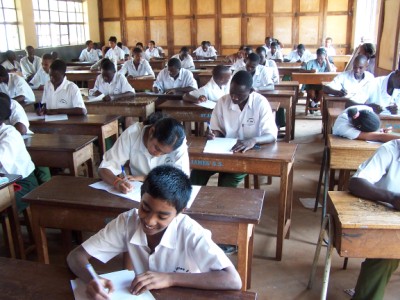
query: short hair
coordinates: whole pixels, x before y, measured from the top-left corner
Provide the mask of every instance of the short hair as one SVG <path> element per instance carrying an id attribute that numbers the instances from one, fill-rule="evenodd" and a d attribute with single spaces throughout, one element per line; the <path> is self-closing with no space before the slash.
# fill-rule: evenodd
<path id="1" fill-rule="evenodd" d="M 122 48 L 123 45 L 122 42 L 118 42 L 117 45 L 118 47 Z"/>
<path id="2" fill-rule="evenodd" d="M 305 48 L 304 44 L 299 44 L 297 47 L 298 50 L 305 50 Z"/>
<path id="3" fill-rule="evenodd" d="M 208 43 L 210 42 L 206 41 L 202 41 L 201 44 L 203 46 L 208 46 Z"/>
<path id="4" fill-rule="evenodd" d="M 9 50 L 5 52 L 5 55 L 7 59 L 11 56 L 14 55 L 15 57 L 15 52 L 11 50 Z"/>
<path id="5" fill-rule="evenodd" d="M 49 53 L 46 53 L 42 55 L 42 60 L 53 60 L 53 56 Z"/>
<path id="6" fill-rule="evenodd" d="M 164 118 L 166 118 L 170 116 L 164 112 L 160 111 L 157 111 L 152 113 L 143 121 L 143 125 L 152 125 L 156 123 L 158 121 Z"/>
<path id="7" fill-rule="evenodd" d="M 380 121 L 379 116 L 372 111 L 368 110 L 361 110 L 359 111 L 357 107 L 352 107 L 348 109 L 347 113 L 348 117 L 355 128 L 356 128 L 362 132 L 373 132 L 379 129 L 380 125 Z"/>
<path id="8" fill-rule="evenodd" d="M 59 73 L 65 74 L 66 72 L 67 67 L 65 62 L 63 60 L 57 59 L 55 60 L 54 60 L 50 67 L 51 70 L 61 72 Z"/>
<path id="9" fill-rule="evenodd" d="M 222 72 L 223 73 L 229 72 L 230 74 L 230 68 L 228 66 L 222 65 L 218 65 L 213 68 L 212 75 L 213 77 L 217 77 L 221 76 Z"/>
<path id="10" fill-rule="evenodd" d="M 256 53 L 262 53 L 262 52 L 266 53 L 266 49 L 264 47 L 260 46 L 256 48 Z"/>
<path id="11" fill-rule="evenodd" d="M 131 51 L 134 53 L 138 53 L 139 54 L 143 52 L 143 50 L 141 48 L 137 47 L 136 47 Z"/>
<path id="12" fill-rule="evenodd" d="M 279 42 L 272 42 L 270 45 L 270 47 L 274 47 L 277 48 L 279 44 L 277 43 Z"/>
<path id="13" fill-rule="evenodd" d="M 327 52 L 325 48 L 321 47 L 322 48 L 318 48 L 316 52 L 317 55 L 325 55 L 326 57 L 327 53 Z"/>
<path id="14" fill-rule="evenodd" d="M 114 71 L 114 72 L 116 71 L 114 63 L 110 60 L 111 59 L 106 58 L 101 61 L 101 69 L 105 71 Z"/>
<path id="15" fill-rule="evenodd" d="M 118 43 L 117 42 L 117 38 L 114 36 L 110 36 L 109 41 L 110 42 Z"/>
<path id="16" fill-rule="evenodd" d="M 181 146 L 186 138 L 184 128 L 180 122 L 175 119 L 168 117 L 162 118 L 153 124 L 154 130 L 153 137 L 157 139 L 158 142 L 164 145 L 171 146 L 175 150 Z"/>
<path id="17" fill-rule="evenodd" d="M 245 46 L 243 50 L 248 54 L 249 54 L 253 52 L 253 48 L 249 46 Z"/>
<path id="18" fill-rule="evenodd" d="M 258 62 L 259 64 L 260 60 L 260 56 L 258 54 L 254 53 L 250 53 L 248 56 L 248 61 L 254 62 Z"/>
<path id="19" fill-rule="evenodd" d="M 181 61 L 177 58 L 171 58 L 168 62 L 168 67 L 176 67 L 177 69 L 181 69 Z"/>
<path id="20" fill-rule="evenodd" d="M 8 75 L 8 71 L 6 70 L 4 66 L 0 65 L 0 77 L 6 77 L 10 76 Z"/>
<path id="21" fill-rule="evenodd" d="M 330 37 L 328 37 L 324 40 L 327 41 L 328 40 L 332 41 L 334 40 Z"/>
<path id="22" fill-rule="evenodd" d="M 376 54 L 376 50 L 375 46 L 371 43 L 365 43 L 360 47 L 363 47 L 364 51 L 371 56 L 374 56 Z"/>
<path id="23" fill-rule="evenodd" d="M 368 62 L 368 58 L 364 55 L 360 54 L 361 55 L 357 55 L 354 60 L 353 65 L 356 62 L 360 62 L 358 63 L 362 62 L 364 63 Z"/>
<path id="24" fill-rule="evenodd" d="M 154 40 L 150 40 L 149 43 L 152 43 L 155 47 L 156 44 Z"/>
<path id="25" fill-rule="evenodd" d="M 0 123 L 1 125 L 4 121 L 8 120 L 11 114 L 11 101 L 10 96 L 4 93 L 0 93 Z"/>
<path id="26" fill-rule="evenodd" d="M 34 49 L 34 47 L 30 45 L 29 45 L 27 46 L 26 46 L 25 50 L 32 49 Z"/>
<path id="27" fill-rule="evenodd" d="M 143 43 L 142 42 L 138 42 L 137 41 L 136 46 L 141 46 L 143 49 Z"/>
<path id="28" fill-rule="evenodd" d="M 253 79 L 251 74 L 248 72 L 243 70 L 236 72 L 231 81 L 237 84 L 238 85 L 245 85 L 248 89 L 252 88 L 253 83 Z"/>
<path id="29" fill-rule="evenodd" d="M 162 165 L 156 167 L 150 171 L 141 187 L 141 193 L 142 197 L 146 193 L 155 198 L 164 200 L 175 208 L 178 214 L 186 207 L 191 195 L 192 189 L 191 183 L 189 178 L 182 170 L 170 165 Z"/>
<path id="30" fill-rule="evenodd" d="M 180 51 L 180 52 L 184 52 L 188 53 L 189 52 L 189 48 L 185 46 L 181 48 Z"/>
<path id="31" fill-rule="evenodd" d="M 90 40 L 87 40 L 85 44 L 87 45 L 85 46 L 87 46 L 94 41 Z"/>

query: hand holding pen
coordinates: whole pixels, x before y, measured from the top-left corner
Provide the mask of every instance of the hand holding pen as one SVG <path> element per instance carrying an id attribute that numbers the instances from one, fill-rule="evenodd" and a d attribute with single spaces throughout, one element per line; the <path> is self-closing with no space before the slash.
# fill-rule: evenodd
<path id="1" fill-rule="evenodd" d="M 114 182 L 114 187 L 119 191 L 125 194 L 129 192 L 133 189 L 133 186 L 131 185 L 127 176 L 124 169 L 124 166 L 121 166 L 121 172 L 122 178 L 118 177 L 117 178 Z"/>
<path id="2" fill-rule="evenodd" d="M 90 263 L 86 265 L 86 268 L 90 274 L 93 279 L 94 280 L 91 280 L 87 286 L 87 290 L 86 291 L 89 296 L 94 299 L 109 299 L 110 294 L 114 291 L 114 288 L 112 283 L 109 279 L 100 278 L 95 271 L 92 265 Z"/>
<path id="3" fill-rule="evenodd" d="M 45 104 L 37 103 L 37 107 L 36 111 L 37 115 L 42 116 L 44 116 L 46 113 L 46 106 Z"/>
<path id="4" fill-rule="evenodd" d="M 210 122 L 207 122 L 207 130 L 206 134 L 207 140 L 211 140 L 215 138 L 216 136 L 211 129 L 210 124 Z"/>

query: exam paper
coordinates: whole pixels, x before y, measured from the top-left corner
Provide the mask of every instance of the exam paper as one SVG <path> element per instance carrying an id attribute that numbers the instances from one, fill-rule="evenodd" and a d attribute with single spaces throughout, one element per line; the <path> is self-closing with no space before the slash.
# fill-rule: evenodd
<path id="1" fill-rule="evenodd" d="M 216 105 L 216 102 L 208 100 L 207 101 L 198 103 L 193 103 L 199 106 L 204 107 L 210 109 L 214 109 Z"/>
<path id="2" fill-rule="evenodd" d="M 142 182 L 136 181 L 130 181 L 130 183 L 133 187 L 132 191 L 126 194 L 122 193 L 118 191 L 111 185 L 103 181 L 99 181 L 90 185 L 89 186 L 93 188 L 98 189 L 104 190 L 112 194 L 129 199 L 135 201 L 140 202 L 141 198 L 141 194 L 140 189 Z"/>
<path id="3" fill-rule="evenodd" d="M 36 114 L 38 113 L 32 112 L 27 112 L 26 114 L 28 118 L 29 121 L 44 120 L 45 118 L 45 116 L 40 116 Z"/>
<path id="4" fill-rule="evenodd" d="M 102 101 L 105 96 L 104 94 L 101 94 L 97 96 L 88 96 L 88 100 L 85 102 L 97 102 Z"/>
<path id="5" fill-rule="evenodd" d="M 54 115 L 45 115 L 45 122 L 53 121 L 57 121 L 68 120 L 68 115 L 66 114 L 58 114 Z"/>
<path id="6" fill-rule="evenodd" d="M 232 147 L 237 143 L 237 139 L 229 138 L 219 138 L 217 137 L 212 140 L 208 140 L 205 147 L 203 152 L 205 153 L 226 154 L 233 154 Z"/>
<path id="7" fill-rule="evenodd" d="M 110 300 L 123 300 L 127 299 L 150 300 L 155 300 L 152 294 L 148 291 L 138 296 L 133 295 L 129 292 L 129 288 L 132 281 L 135 277 L 134 271 L 123 270 L 121 271 L 113 272 L 105 274 L 99 275 L 112 281 L 114 286 L 115 290 L 110 296 Z M 75 280 L 71 280 L 71 286 L 74 294 L 75 300 L 89 300 L 86 294 L 86 284 L 79 278 Z"/>

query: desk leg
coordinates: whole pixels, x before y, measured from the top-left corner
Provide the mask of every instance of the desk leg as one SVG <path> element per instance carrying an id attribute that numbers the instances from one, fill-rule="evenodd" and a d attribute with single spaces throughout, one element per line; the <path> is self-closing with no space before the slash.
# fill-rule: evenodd
<path id="1" fill-rule="evenodd" d="M 291 133 L 291 140 L 293 140 L 295 136 L 295 122 L 296 110 L 296 106 L 298 102 L 298 87 L 293 91 L 295 91 L 295 95 L 293 99 L 292 97 L 292 121 L 291 126 L 292 124 Z"/>
<path id="2" fill-rule="evenodd" d="M 10 198 L 11 206 L 7 209 L 7 213 L 9 220 L 11 231 L 12 240 L 16 257 L 18 258 L 25 259 L 25 253 L 23 244 L 23 240 L 18 216 L 16 203 L 15 199 L 14 186 L 9 184 L 8 189 L 8 195 Z M 2 233 L 5 235 L 8 233 L 4 232 Z"/>
<path id="3" fill-rule="evenodd" d="M 290 107 L 289 109 L 285 109 L 286 111 L 286 123 L 285 136 L 285 140 L 286 142 L 290 142 L 291 138 L 292 129 L 292 108 Z"/>
<path id="4" fill-rule="evenodd" d="M 35 205 L 31 205 L 32 225 L 32 229 L 34 237 L 36 248 L 38 259 L 38 261 L 42 263 L 49 264 L 49 260 L 48 249 L 47 239 L 45 231 L 45 228 L 40 226 L 40 218 L 39 220 L 40 212 L 40 207 L 41 206 L 37 207 Z"/>
<path id="5" fill-rule="evenodd" d="M 72 176 L 78 176 L 78 167 L 82 164 L 86 162 L 88 167 L 88 177 L 94 178 L 93 177 L 93 167 L 94 165 L 93 160 L 94 162 L 93 153 L 93 143 L 90 143 L 81 149 L 73 153 L 72 158 L 73 159 L 69 162 L 69 166 L 71 173 Z"/>
<path id="6" fill-rule="evenodd" d="M 241 278 L 242 282 L 242 291 L 246 291 L 250 286 L 251 260 L 253 245 L 249 246 L 251 245 L 253 240 L 251 234 L 252 234 L 254 225 L 252 224 L 248 224 L 240 223 L 239 226 L 237 241 L 238 240 L 238 272 Z"/>

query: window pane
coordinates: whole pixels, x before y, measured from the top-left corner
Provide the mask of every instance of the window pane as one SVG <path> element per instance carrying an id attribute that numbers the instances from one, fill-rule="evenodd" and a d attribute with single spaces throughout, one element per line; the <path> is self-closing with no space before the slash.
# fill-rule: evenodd
<path id="1" fill-rule="evenodd" d="M 76 2 L 75 3 L 75 11 L 78 12 L 82 12 L 82 3 Z"/>
<path id="2" fill-rule="evenodd" d="M 38 10 L 34 10 L 34 21 L 36 22 L 40 22 L 40 15 Z"/>
<path id="3" fill-rule="evenodd" d="M 59 20 L 59 13 L 56 11 L 50 11 L 50 16 L 51 22 L 57 22 L 58 24 Z"/>
<path id="4" fill-rule="evenodd" d="M 68 22 L 73 23 L 77 22 L 76 21 L 76 18 L 75 13 L 68 13 Z"/>
<path id="5" fill-rule="evenodd" d="M 58 1 L 59 9 L 61 11 L 67 11 L 67 6 L 65 1 Z"/>
<path id="6" fill-rule="evenodd" d="M 64 35 L 68 35 L 68 26 L 66 25 L 62 25 L 60 26 L 61 28 L 61 34 Z"/>
<path id="7" fill-rule="evenodd" d="M 4 43 L 0 43 L 0 51 L 3 52 L 7 51 L 8 49 L 7 43 L 5 39 Z M 0 25 L 0 36 L 5 37 L 6 35 L 5 30 L 5 26 L 1 24 Z"/>
<path id="8" fill-rule="evenodd" d="M 2 0 L 3 7 L 6 8 L 11 8 L 15 9 L 15 4 L 14 0 Z"/>
<path id="9" fill-rule="evenodd" d="M 81 23 L 85 22 L 84 21 L 83 17 L 83 13 L 77 13 L 76 16 L 76 22 Z"/>
<path id="10" fill-rule="evenodd" d="M 0 9 L 0 23 L 4 22 L 4 15 L 2 11 Z"/>
<path id="11" fill-rule="evenodd" d="M 11 49 L 21 49 L 19 41 L 18 26 L 16 25 L 6 25 L 7 38 L 10 50 Z"/>
<path id="12" fill-rule="evenodd" d="M 33 9 L 38 9 L 39 8 L 38 3 L 38 1 L 36 0 L 32 0 L 33 5 Z"/>
<path id="13" fill-rule="evenodd" d="M 60 22 L 68 22 L 67 15 L 67 13 L 65 12 L 61 12 L 59 13 L 60 15 Z"/>
<path id="14" fill-rule="evenodd" d="M 51 10 L 56 11 L 58 11 L 58 1 L 56 0 L 50 0 L 49 2 L 49 6 Z"/>
<path id="15" fill-rule="evenodd" d="M 39 2 L 39 6 L 41 10 L 48 10 L 49 8 L 48 4 L 48 0 L 38 0 Z"/>
<path id="16" fill-rule="evenodd" d="M 61 35 L 61 45 L 68 45 L 69 43 L 68 37 L 67 35 L 63 35 L 62 37 Z"/>
<path id="17" fill-rule="evenodd" d="M 16 11 L 14 10 L 8 9 L 4 9 L 4 14 L 6 23 L 7 22 L 17 22 L 17 18 Z"/>
<path id="18" fill-rule="evenodd" d="M 50 22 L 49 13 L 49 11 L 42 11 L 40 12 L 41 22 L 47 23 Z"/>
<path id="19" fill-rule="evenodd" d="M 67 2 L 67 11 L 70 12 L 75 12 L 75 2 Z"/>

